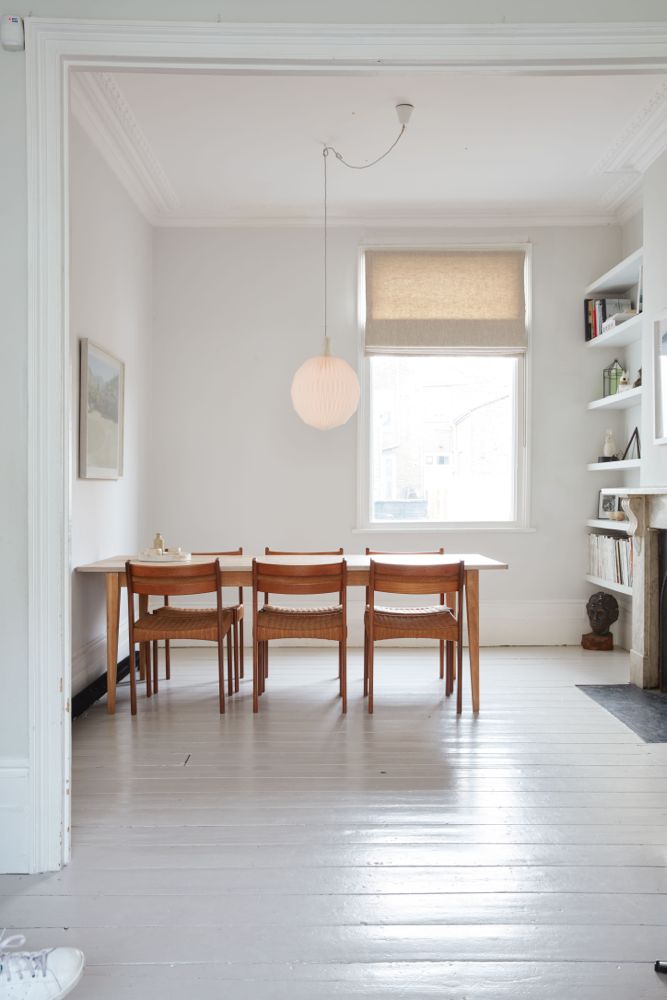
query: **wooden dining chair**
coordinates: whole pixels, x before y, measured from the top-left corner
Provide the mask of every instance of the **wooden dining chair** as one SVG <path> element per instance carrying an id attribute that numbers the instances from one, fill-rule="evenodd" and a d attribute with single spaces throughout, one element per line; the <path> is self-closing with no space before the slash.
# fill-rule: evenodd
<path id="1" fill-rule="evenodd" d="M 344 714 L 347 710 L 347 680 L 346 657 L 347 621 L 346 601 L 347 579 L 347 565 L 345 560 L 321 564 L 295 565 L 258 562 L 253 558 L 252 570 L 253 582 L 253 712 L 259 712 L 259 696 L 264 693 L 267 674 L 265 663 L 268 658 L 268 644 L 271 639 L 309 638 L 336 641 L 339 647 L 339 690 Z M 338 594 L 338 604 L 322 607 L 284 607 L 266 603 L 259 608 L 259 593 L 266 595 L 303 595 Z"/>
<path id="2" fill-rule="evenodd" d="M 440 679 L 445 679 L 445 656 L 446 654 L 447 676 L 453 681 L 455 677 L 454 648 L 452 643 L 440 641 L 439 648 Z M 375 550 L 366 547 L 365 554 L 374 556 L 381 555 L 402 555 L 406 556 L 421 555 L 445 555 L 445 550 L 443 546 L 435 550 L 406 552 Z M 444 606 L 453 602 L 453 595 L 440 594 L 440 604 Z M 366 602 L 367 606 L 369 602 L 369 591 L 366 587 Z"/>
<path id="3" fill-rule="evenodd" d="M 228 679 L 228 692 L 230 696 L 239 690 L 239 677 L 244 678 L 244 625 L 243 587 L 238 587 L 238 604 L 223 606 L 223 611 L 232 610 L 234 617 L 232 632 L 232 637 L 234 656 L 234 673 L 233 688 L 231 678 Z M 208 556 L 213 557 L 243 555 L 243 547 L 233 550 L 198 552 L 193 552 L 192 556 Z M 165 640 L 165 673 L 166 679 L 170 679 L 171 675 L 170 664 L 170 640 Z M 169 595 L 164 595 L 164 607 L 170 607 Z M 155 654 L 154 672 L 157 669 L 157 659 Z"/>
<path id="4" fill-rule="evenodd" d="M 227 636 L 228 676 L 232 673 L 231 631 L 233 624 L 233 611 L 223 608 L 219 561 L 215 560 L 209 563 L 198 563 L 183 565 L 150 565 L 130 561 L 126 562 L 130 663 L 134 660 L 136 643 L 143 647 L 146 660 L 146 694 L 151 697 L 150 645 L 153 644 L 153 689 L 158 692 L 157 657 L 157 644 L 159 640 L 180 639 L 217 642 L 218 651 L 219 701 L 221 714 L 225 712 L 224 687 L 224 640 Z M 216 594 L 216 609 L 177 608 L 172 606 L 162 607 L 153 612 L 148 611 L 148 597 L 167 597 L 209 594 Z M 135 716 L 137 708 L 135 671 L 130 669 L 131 714 Z M 135 595 L 139 595 L 139 616 L 135 617 Z"/>
<path id="5" fill-rule="evenodd" d="M 377 640 L 401 638 L 426 638 L 455 643 L 457 666 L 457 715 L 462 712 L 462 658 L 464 587 L 464 562 L 437 565 L 384 563 L 371 558 L 369 576 L 369 599 L 364 618 L 365 641 L 364 646 L 364 695 L 368 697 L 368 712 L 373 714 L 374 670 L 374 647 Z M 407 608 L 377 606 L 375 602 L 376 593 L 411 595 L 456 595 L 452 608 L 441 604 Z M 450 673 L 447 678 L 446 695 L 452 694 L 453 679 Z"/>
<path id="6" fill-rule="evenodd" d="M 341 556 L 345 553 L 343 547 L 333 550 L 323 550 L 319 551 L 307 550 L 294 550 L 292 551 L 272 549 L 266 545 L 265 550 L 265 556 L 306 556 L 310 557 L 317 556 Z M 264 662 L 264 676 L 268 678 L 269 669 L 268 648 L 267 646 Z M 264 593 L 264 602 L 268 604 L 269 595 Z"/>

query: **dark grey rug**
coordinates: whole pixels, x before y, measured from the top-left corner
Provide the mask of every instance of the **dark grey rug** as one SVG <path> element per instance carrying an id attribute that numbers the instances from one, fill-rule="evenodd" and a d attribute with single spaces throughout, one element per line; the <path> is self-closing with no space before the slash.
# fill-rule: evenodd
<path id="1" fill-rule="evenodd" d="M 588 685 L 577 685 L 581 690 L 627 726 L 646 743 L 667 743 L 667 694 L 654 690 L 642 690 L 633 685 Z"/>

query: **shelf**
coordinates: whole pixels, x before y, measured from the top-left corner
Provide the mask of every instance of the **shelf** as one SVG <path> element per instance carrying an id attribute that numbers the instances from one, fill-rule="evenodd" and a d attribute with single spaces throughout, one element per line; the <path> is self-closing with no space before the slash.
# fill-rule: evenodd
<path id="1" fill-rule="evenodd" d="M 643 256 L 643 249 L 640 248 L 593 282 L 585 289 L 585 297 L 592 297 L 596 295 L 602 295 L 609 292 L 622 291 L 638 283 Z"/>
<path id="2" fill-rule="evenodd" d="M 642 394 L 643 386 L 635 387 L 598 399 L 587 404 L 587 410 L 614 409 L 624 409 L 629 408 L 640 403 Z"/>
<path id="3" fill-rule="evenodd" d="M 586 347 L 605 348 L 617 348 L 627 346 L 639 340 L 641 336 L 643 313 L 639 313 L 612 329 L 584 343 Z"/>
<path id="4" fill-rule="evenodd" d="M 630 523 L 628 520 L 622 521 L 613 521 L 609 519 L 589 519 L 585 522 L 587 527 L 599 529 L 607 531 L 619 532 L 625 534 L 629 534 Z"/>
<path id="5" fill-rule="evenodd" d="M 586 575 L 585 580 L 589 583 L 602 588 L 620 593 L 631 598 L 633 592 L 631 587 L 616 583 L 591 575 Z"/>
<path id="6" fill-rule="evenodd" d="M 592 463 L 587 465 L 587 471 L 611 471 L 639 469 L 641 465 L 641 459 L 629 459 L 612 462 Z"/>

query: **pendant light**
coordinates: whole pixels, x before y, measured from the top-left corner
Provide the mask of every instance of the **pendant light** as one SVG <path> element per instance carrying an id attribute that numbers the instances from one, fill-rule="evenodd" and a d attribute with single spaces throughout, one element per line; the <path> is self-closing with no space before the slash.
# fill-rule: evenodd
<path id="1" fill-rule="evenodd" d="M 307 359 L 292 377 L 291 396 L 294 409 L 300 418 L 307 424 L 321 430 L 331 429 L 345 424 L 357 410 L 360 393 L 359 381 L 355 370 L 343 359 L 331 355 L 327 324 L 327 248 L 328 226 L 327 165 L 329 153 L 333 152 L 337 160 L 352 169 L 367 169 L 386 157 L 396 145 L 405 131 L 413 109 L 411 104 L 398 104 L 396 110 L 401 127 L 398 137 L 384 153 L 370 163 L 358 165 L 347 162 L 334 147 L 325 146 L 323 150 L 324 180 L 324 231 L 323 236 L 324 262 L 324 343 L 322 355 Z"/>

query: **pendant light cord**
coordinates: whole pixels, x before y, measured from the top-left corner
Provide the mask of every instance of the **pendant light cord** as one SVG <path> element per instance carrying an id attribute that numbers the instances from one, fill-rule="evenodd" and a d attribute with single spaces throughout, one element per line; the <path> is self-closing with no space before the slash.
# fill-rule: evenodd
<path id="1" fill-rule="evenodd" d="M 328 215 L 327 180 L 327 162 L 329 153 L 333 153 L 338 161 L 350 169 L 361 170 L 374 166 L 386 157 L 396 147 L 406 130 L 407 125 L 403 124 L 397 137 L 387 150 L 378 157 L 370 162 L 362 164 L 354 164 L 347 161 L 340 152 L 330 145 L 325 145 L 323 149 L 324 183 L 324 238 L 323 242 L 324 272 L 324 354 L 329 355 L 329 340 L 327 328 L 327 317 L 328 313 L 327 302 L 327 269 Z"/>
<path id="2" fill-rule="evenodd" d="M 406 126 L 402 125 L 401 129 L 397 137 L 387 150 L 374 160 L 370 162 L 362 164 L 354 164 L 347 161 L 340 152 L 339 152 L 332 146 L 324 146 L 324 156 L 328 155 L 328 152 L 333 152 L 336 158 L 347 167 L 351 169 L 355 169 L 359 170 L 366 169 L 375 165 L 385 158 L 393 150 L 400 140 L 406 130 Z"/>

